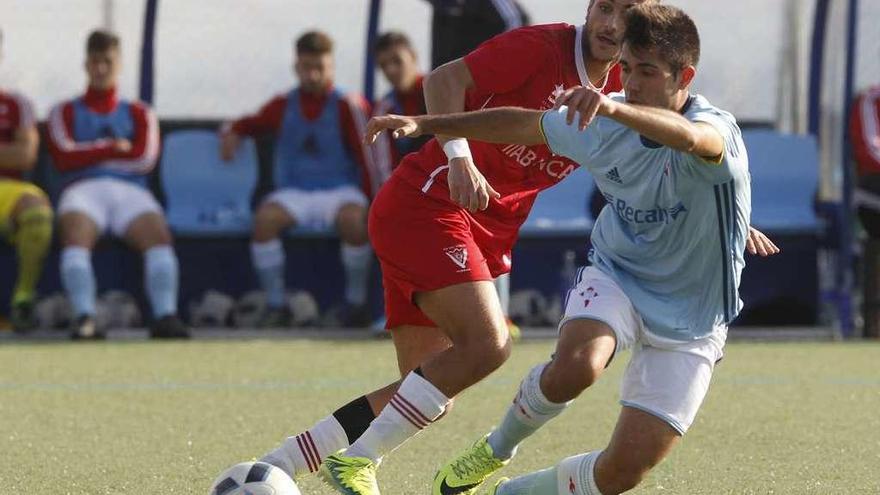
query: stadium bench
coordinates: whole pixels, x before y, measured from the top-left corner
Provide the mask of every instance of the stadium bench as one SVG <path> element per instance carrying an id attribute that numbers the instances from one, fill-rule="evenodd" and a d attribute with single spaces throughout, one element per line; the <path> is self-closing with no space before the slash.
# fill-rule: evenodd
<path id="1" fill-rule="evenodd" d="M 160 168 L 160 178 L 166 201 L 166 213 L 169 224 L 175 233 L 198 236 L 229 236 L 246 235 L 250 232 L 252 217 L 251 198 L 256 187 L 259 173 L 255 145 L 252 139 L 243 140 L 240 148 L 232 162 L 224 162 L 219 155 L 220 140 L 216 132 L 207 130 L 181 130 L 166 134 L 164 140 Z"/>
<path id="2" fill-rule="evenodd" d="M 752 181 L 752 225 L 773 234 L 819 234 L 821 225 L 814 209 L 814 200 L 819 178 L 818 173 L 818 148 L 814 137 L 784 134 L 775 131 L 762 129 L 743 131 L 743 137 L 748 151 Z"/>

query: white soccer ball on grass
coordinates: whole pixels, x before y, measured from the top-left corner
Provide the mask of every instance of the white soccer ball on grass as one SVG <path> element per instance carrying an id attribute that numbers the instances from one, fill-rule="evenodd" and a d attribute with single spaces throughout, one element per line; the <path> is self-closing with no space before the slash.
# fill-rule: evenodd
<path id="1" fill-rule="evenodd" d="M 214 481 L 209 495 L 302 495 L 294 481 L 280 468 L 264 462 L 244 462 L 231 467 L 224 472 Z"/>

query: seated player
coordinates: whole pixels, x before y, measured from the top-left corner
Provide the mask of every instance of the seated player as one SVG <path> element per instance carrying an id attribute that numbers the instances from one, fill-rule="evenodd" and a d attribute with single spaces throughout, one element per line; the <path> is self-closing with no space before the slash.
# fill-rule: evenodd
<path id="1" fill-rule="evenodd" d="M 424 75 L 419 68 L 416 53 L 409 39 L 404 33 L 390 31 L 378 37 L 374 50 L 376 62 L 392 89 L 374 105 L 373 116 L 382 116 L 387 114 L 410 115 L 423 115 L 427 113 L 423 91 L 423 83 Z M 382 159 L 381 163 L 391 163 L 391 169 L 387 173 L 396 168 L 403 156 L 416 151 L 431 138 L 429 137 L 391 139 L 387 132 L 378 137 L 374 152 Z M 382 182 L 387 179 L 388 175 L 381 176 Z"/>
<path id="2" fill-rule="evenodd" d="M 87 39 L 85 68 L 88 76 L 88 90 L 83 96 L 59 103 L 51 111 L 49 119 L 49 139 L 50 151 L 64 183 L 58 207 L 61 242 L 61 278 L 76 315 L 71 335 L 75 339 L 104 338 L 106 329 L 96 327 L 95 314 L 96 283 L 91 261 L 91 252 L 98 238 L 106 231 L 123 239 L 144 257 L 145 287 L 154 315 L 150 331 L 153 338 L 186 338 L 190 333 L 177 316 L 178 261 L 172 246 L 172 238 L 161 207 L 147 188 L 148 175 L 155 167 L 160 145 L 158 124 L 152 110 L 143 102 L 118 99 L 117 84 L 121 63 L 120 40 L 115 34 L 97 29 Z"/>
<path id="3" fill-rule="evenodd" d="M 289 315 L 284 303 L 285 281 L 285 255 L 280 237 L 285 230 L 295 225 L 334 226 L 341 237 L 341 257 L 346 276 L 345 303 L 339 320 L 344 326 L 365 327 L 370 323 L 367 301 L 369 267 L 373 259 L 366 228 L 367 211 L 371 189 L 370 177 L 374 166 L 372 152 L 366 150 L 360 141 L 370 108 L 365 100 L 334 87 L 333 42 L 325 33 L 314 31 L 303 34 L 296 42 L 294 70 L 299 80 L 299 86 L 270 100 L 256 114 L 236 120 L 222 129 L 222 157 L 232 159 L 242 137 L 273 133 L 276 138 L 274 162 L 275 189 L 256 210 L 251 248 L 253 261 L 262 289 L 266 292 L 268 309 L 262 320 L 262 327 L 278 327 L 287 325 Z"/>
<path id="4" fill-rule="evenodd" d="M 18 264 L 18 273 L 11 301 L 11 320 L 14 331 L 24 332 L 35 328 L 34 306 L 35 288 L 41 273 L 45 256 L 50 245 L 52 232 L 52 210 L 45 193 L 38 187 L 22 180 L 23 173 L 33 168 L 36 161 L 39 138 L 33 108 L 30 102 L 21 94 L 0 90 L 0 237 L 9 241 L 16 249 Z"/>

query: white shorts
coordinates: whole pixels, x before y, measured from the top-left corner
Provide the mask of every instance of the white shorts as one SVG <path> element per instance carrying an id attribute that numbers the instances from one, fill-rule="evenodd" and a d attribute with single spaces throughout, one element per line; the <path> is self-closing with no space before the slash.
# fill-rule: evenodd
<path id="1" fill-rule="evenodd" d="M 99 233 L 110 232 L 119 237 L 124 235 L 132 221 L 146 213 L 163 213 L 162 207 L 147 189 L 120 179 L 110 178 L 95 178 L 78 181 L 64 189 L 59 200 L 58 213 L 60 215 L 71 212 L 85 213 L 97 226 Z"/>
<path id="2" fill-rule="evenodd" d="M 616 353 L 632 347 L 633 353 L 622 380 L 620 395 L 622 405 L 645 411 L 667 422 L 682 435 L 692 424 L 708 390 L 715 364 L 722 358 L 727 331 L 726 326 L 717 327 L 709 337 L 689 342 L 676 341 L 660 337 L 650 332 L 626 295 L 615 281 L 594 267 L 585 267 L 580 270 L 574 287 L 569 291 L 564 315 L 559 325 L 560 331 L 566 322 L 579 319 L 591 319 L 603 322 L 610 326 L 616 337 Z"/>
<path id="3" fill-rule="evenodd" d="M 338 211 L 347 204 L 354 204 L 366 207 L 369 201 L 362 190 L 354 186 L 342 186 L 337 188 L 312 191 L 308 191 L 290 188 L 277 190 L 265 198 L 264 203 L 275 203 L 281 206 L 290 215 L 294 218 L 298 225 L 307 226 L 311 228 L 329 228 L 334 226 Z"/>

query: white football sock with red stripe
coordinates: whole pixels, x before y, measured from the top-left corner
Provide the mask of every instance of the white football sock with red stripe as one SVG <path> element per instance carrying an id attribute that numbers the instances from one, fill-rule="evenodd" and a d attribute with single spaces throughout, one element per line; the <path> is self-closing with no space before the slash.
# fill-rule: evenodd
<path id="1" fill-rule="evenodd" d="M 279 447 L 264 456 L 261 461 L 272 464 L 280 468 L 293 478 L 306 474 L 317 471 L 324 457 L 347 447 L 349 443 L 345 431 L 336 418 L 332 414 L 317 423 L 311 428 L 295 436 L 288 437 Z"/>
<path id="2" fill-rule="evenodd" d="M 559 415 L 572 402 L 560 403 L 554 403 L 548 400 L 542 391 L 540 383 L 543 371 L 549 363 L 543 363 L 534 367 L 522 381 L 519 389 L 500 426 L 491 432 L 487 440 L 497 458 L 506 459 L 513 457 L 519 444 L 549 421 Z"/>
<path id="3" fill-rule="evenodd" d="M 451 400 L 427 380 L 416 372 L 411 372 L 406 376 L 395 395 L 362 435 L 348 449 L 345 455 L 353 457 L 366 457 L 378 463 L 382 457 L 399 446 L 436 420 L 445 410 Z"/>

